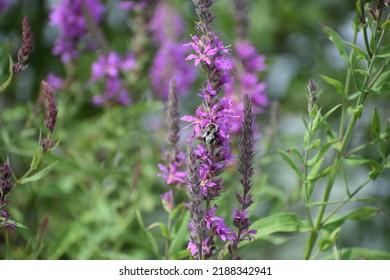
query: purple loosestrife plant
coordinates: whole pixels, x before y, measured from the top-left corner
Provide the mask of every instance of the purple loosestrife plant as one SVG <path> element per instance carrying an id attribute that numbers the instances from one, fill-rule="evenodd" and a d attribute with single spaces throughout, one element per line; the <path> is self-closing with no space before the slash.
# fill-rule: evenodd
<path id="1" fill-rule="evenodd" d="M 187 63 L 184 60 L 188 52 L 182 47 L 182 43 L 179 43 L 185 28 L 183 20 L 177 12 L 170 6 L 165 3 L 160 3 L 156 8 L 155 12 L 150 24 L 150 29 L 153 31 L 154 39 L 158 44 L 159 48 L 156 54 L 150 71 L 151 83 L 154 90 L 165 101 L 168 97 L 170 80 L 175 79 L 176 81 L 177 91 L 180 95 L 186 92 L 194 81 L 196 76 L 196 70 Z"/>
<path id="2" fill-rule="evenodd" d="M 88 12 L 91 20 L 97 23 L 101 21 L 104 13 L 104 7 L 99 0 L 61 0 L 52 10 L 50 16 L 50 24 L 59 28 L 59 35 L 55 42 L 55 45 L 53 50 L 53 54 L 60 55 L 63 63 L 66 63 L 76 58 L 80 55 L 80 51 L 84 51 L 93 47 L 93 45 L 88 36 L 88 26 L 86 14 Z"/>
<path id="3" fill-rule="evenodd" d="M 244 117 L 242 127 L 239 148 L 240 146 L 240 153 L 239 160 L 240 164 L 239 171 L 242 177 L 241 176 L 242 195 L 236 192 L 236 198 L 240 204 L 240 208 L 234 208 L 233 221 L 234 226 L 238 229 L 235 240 L 229 246 L 230 259 L 240 259 L 238 252 L 238 244 L 244 240 L 253 240 L 252 234 L 256 234 L 256 230 L 251 230 L 249 229 L 251 222 L 248 217 L 249 211 L 247 210 L 253 202 L 250 192 L 252 185 L 251 179 L 254 173 L 253 166 L 253 159 L 255 154 L 254 147 L 254 129 L 253 131 L 254 116 L 252 113 L 252 102 L 250 96 L 245 94 L 244 107 Z"/>
<path id="4" fill-rule="evenodd" d="M 226 84 L 232 81 L 228 71 L 232 68 L 226 56 L 229 51 L 211 28 L 214 17 L 209 10 L 214 1 L 208 0 L 194 1 L 198 18 L 195 26 L 200 36 L 192 36 L 192 42 L 184 46 L 191 46 L 196 53 L 188 55 L 187 60 L 194 60 L 195 66 L 199 66 L 207 73 L 207 79 L 203 84 L 200 95 L 203 103 L 197 108 L 195 116 L 185 116 L 181 119 L 193 125 L 192 134 L 189 138 L 189 145 L 193 146 L 192 141 L 198 140 L 199 144 L 195 147 L 194 152 L 196 158 L 199 182 L 198 187 L 201 191 L 204 204 L 203 215 L 203 222 L 207 230 L 205 234 L 200 234 L 198 229 L 205 227 L 191 222 L 189 226 L 191 230 L 191 239 L 188 246 L 194 258 L 199 259 L 205 259 L 211 257 L 216 249 L 215 240 L 216 235 L 223 241 L 231 241 L 235 239 L 235 233 L 225 225 L 223 218 L 216 216 L 217 205 L 212 202 L 219 197 L 223 186 L 220 176 L 226 166 L 232 159 L 230 152 L 229 134 L 230 122 L 232 116 L 230 110 L 232 103 L 230 99 L 222 96 L 223 90 Z M 194 184 L 189 184 L 188 188 L 194 188 Z M 192 205 L 191 195 L 189 205 Z"/>

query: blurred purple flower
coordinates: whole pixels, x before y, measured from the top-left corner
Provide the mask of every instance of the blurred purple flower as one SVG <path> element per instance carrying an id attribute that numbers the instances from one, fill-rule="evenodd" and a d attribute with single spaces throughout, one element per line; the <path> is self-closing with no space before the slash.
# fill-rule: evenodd
<path id="1" fill-rule="evenodd" d="M 211 250 L 209 245 L 210 241 L 210 239 L 208 236 L 202 243 L 202 255 L 207 255 L 211 254 Z M 195 245 L 191 239 L 188 244 L 187 250 L 188 248 L 190 251 L 192 256 L 195 256 L 198 252 L 198 247 L 196 244 Z"/>
<path id="2" fill-rule="evenodd" d="M 150 74 L 151 78 L 151 83 L 155 91 L 159 93 L 163 100 L 167 100 L 169 91 L 169 85 L 171 78 L 176 80 L 178 94 L 181 95 L 189 89 L 196 77 L 196 72 L 193 67 L 184 61 L 186 54 L 186 52 L 180 44 L 170 43 L 164 43 L 158 51 L 154 59 Z"/>
<path id="3" fill-rule="evenodd" d="M 159 43 L 163 44 L 167 42 L 178 42 L 183 34 L 185 27 L 184 22 L 179 13 L 176 12 L 172 6 L 164 3 L 161 3 L 156 6 L 154 15 L 150 23 L 150 28 L 153 33 L 155 40 Z"/>
<path id="4" fill-rule="evenodd" d="M 121 71 L 127 71 L 133 69 L 135 66 L 135 60 L 132 54 L 128 54 L 126 59 L 124 61 L 116 52 L 111 52 L 108 54 L 99 56 L 98 60 L 92 64 L 91 82 L 104 81 L 106 89 L 103 95 L 94 96 L 92 100 L 93 104 L 99 106 L 104 104 L 108 102 L 112 102 L 121 104 L 126 106 L 130 104 L 131 102 L 128 91 L 124 88 L 122 84 L 122 80 L 120 75 Z"/>
<path id="5" fill-rule="evenodd" d="M 61 2 L 52 9 L 50 16 L 50 24 L 59 28 L 59 35 L 55 42 L 55 45 L 53 49 L 53 54 L 57 55 L 61 55 L 61 59 L 65 63 L 79 56 L 79 48 L 80 42 L 86 40 L 88 32 L 87 27 L 87 20 L 84 12 L 88 12 L 93 20 L 97 23 L 101 21 L 104 11 L 104 7 L 99 0 L 61 0 Z M 84 1 L 86 7 L 89 11 L 84 11 L 83 2 Z"/>
<path id="6" fill-rule="evenodd" d="M 50 86 L 55 90 L 62 88 L 64 84 L 64 80 L 58 76 L 51 72 L 46 76 L 46 79 L 45 79 Z"/>
<path id="7" fill-rule="evenodd" d="M 7 10 L 11 4 L 10 1 L 11 0 L 0 0 L 0 12 Z"/>
<path id="8" fill-rule="evenodd" d="M 150 28 L 153 34 L 155 40 L 158 44 L 159 48 L 155 56 L 150 72 L 151 83 L 154 90 L 156 92 L 165 100 L 168 98 L 169 84 L 173 78 L 176 82 L 178 96 L 186 93 L 196 78 L 196 70 L 183 60 L 188 55 L 186 50 L 184 50 L 179 42 L 184 30 L 184 22 L 178 13 L 170 6 L 161 2 L 156 8 L 155 12 L 150 24 Z"/>
<path id="9" fill-rule="evenodd" d="M 3 217 L 3 222 L 0 223 L 0 228 L 3 227 L 7 230 L 14 236 L 15 236 L 16 224 L 16 222 L 12 223 L 8 223 L 9 217 L 8 213 L 2 210 L 0 212 L 1 217 L 2 215 Z"/>
<path id="10" fill-rule="evenodd" d="M 147 4 L 147 0 L 134 0 L 130 1 L 122 1 L 118 3 L 118 5 L 119 9 L 126 10 L 130 10 L 141 9 L 145 8 L 146 4 Z"/>
<path id="11" fill-rule="evenodd" d="M 265 92 L 266 87 L 266 83 L 259 81 L 258 73 L 266 70 L 265 60 L 265 56 L 259 55 L 253 45 L 247 41 L 240 41 L 236 43 L 237 58 L 231 59 L 233 67 L 232 75 L 235 77 L 234 81 L 226 85 L 226 95 L 234 100 L 234 105 L 231 110 L 239 117 L 233 120 L 231 130 L 235 133 L 239 132 L 241 129 L 243 117 L 243 111 L 244 107 L 243 103 L 244 95 L 248 93 L 254 105 L 253 110 L 254 114 L 258 114 L 262 113 L 263 109 L 268 106 L 269 102 L 268 98 Z"/>
<path id="12" fill-rule="evenodd" d="M 156 175 L 166 180 L 167 185 L 171 185 L 178 182 L 185 183 L 186 172 L 184 171 L 180 171 L 184 162 L 185 158 L 185 154 L 181 151 L 178 155 L 177 158 L 173 159 L 169 159 L 170 155 L 166 150 L 165 155 L 165 159 L 163 160 L 169 163 L 168 167 L 163 165 L 164 164 L 158 164 L 159 169 L 163 172 Z"/>

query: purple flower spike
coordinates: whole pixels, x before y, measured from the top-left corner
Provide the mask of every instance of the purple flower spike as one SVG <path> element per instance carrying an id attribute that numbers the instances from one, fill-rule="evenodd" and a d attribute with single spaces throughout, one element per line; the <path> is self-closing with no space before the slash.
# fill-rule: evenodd
<path id="1" fill-rule="evenodd" d="M 236 239 L 234 232 L 226 226 L 223 218 L 216 216 L 217 207 L 213 203 L 219 196 L 224 187 L 220 176 L 233 157 L 230 153 L 230 128 L 231 119 L 235 118 L 231 111 L 233 104 L 231 99 L 222 96 L 224 88 L 232 79 L 229 72 L 232 68 L 231 61 L 225 56 L 231 52 L 219 39 L 211 28 L 211 24 L 214 18 L 209 9 L 214 2 L 210 0 L 194 1 L 199 19 L 195 26 L 200 36 L 192 36 L 192 42 L 185 44 L 184 47 L 191 46 L 195 53 L 187 56 L 186 60 L 194 60 L 194 64 L 206 72 L 208 78 L 204 83 L 199 95 L 202 99 L 202 104 L 197 108 L 194 116 L 185 116 L 180 119 L 189 123 L 192 128 L 192 134 L 188 136 L 190 148 L 196 140 L 198 143 L 192 154 L 189 169 L 195 171 L 191 166 L 196 166 L 197 178 L 196 185 L 190 181 L 188 182 L 190 210 L 195 209 L 194 205 L 201 207 L 198 196 L 200 194 L 205 208 L 197 212 L 204 213 L 203 219 L 199 219 L 200 214 L 195 215 L 195 211 L 191 211 L 192 218 L 190 229 L 191 242 L 187 245 L 195 259 L 207 259 L 212 255 L 215 249 L 215 238 L 218 237 L 224 242 L 232 241 Z"/>

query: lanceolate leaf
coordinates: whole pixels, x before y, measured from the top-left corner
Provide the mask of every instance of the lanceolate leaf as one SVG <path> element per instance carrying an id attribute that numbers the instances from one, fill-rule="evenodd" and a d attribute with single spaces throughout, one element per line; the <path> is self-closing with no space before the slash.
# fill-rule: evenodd
<path id="1" fill-rule="evenodd" d="M 300 179 L 304 179 L 303 173 L 302 171 L 295 162 L 291 159 L 287 153 L 281 150 L 277 150 L 278 154 L 286 161 L 298 176 Z"/>
<path id="2" fill-rule="evenodd" d="M 375 109 L 374 108 L 372 119 L 372 129 L 371 127 L 372 134 L 374 138 L 374 139 L 378 139 L 380 134 L 380 130 L 381 128 L 379 116 L 378 111 Z"/>
<path id="3" fill-rule="evenodd" d="M 345 47 L 344 43 L 340 35 L 335 31 L 329 27 L 322 24 L 321 25 L 325 33 L 327 33 L 329 39 L 331 40 L 338 50 L 342 58 L 346 61 L 348 61 L 349 60 L 347 51 Z"/>
<path id="4" fill-rule="evenodd" d="M 336 90 L 336 92 L 342 95 L 344 95 L 344 88 L 343 84 L 339 81 L 337 80 L 324 75 L 320 75 L 321 78 L 327 83 L 333 86 Z"/>
<path id="5" fill-rule="evenodd" d="M 18 183 L 23 184 L 24 184 L 32 182 L 37 181 L 48 174 L 55 166 L 58 162 L 59 161 L 57 161 L 44 168 L 44 169 L 29 177 L 27 177 L 23 179 Z"/>
<path id="6" fill-rule="evenodd" d="M 390 260 L 390 254 L 389 252 L 385 252 L 377 251 L 365 248 L 345 248 L 347 249 L 342 249 L 340 254 L 342 260 Z M 324 259 L 334 259 L 334 255 L 333 253 L 329 255 Z"/>
<path id="7" fill-rule="evenodd" d="M 0 92 L 4 91 L 8 86 L 12 79 L 13 75 L 13 63 L 12 58 L 13 57 L 9 56 L 9 76 L 7 80 L 2 84 L 0 86 Z"/>
<path id="8" fill-rule="evenodd" d="M 357 209 L 350 213 L 341 217 L 334 217 L 324 224 L 323 229 L 328 231 L 331 232 L 337 228 L 341 227 L 349 218 L 349 220 L 360 221 L 364 221 L 369 219 L 373 217 L 379 213 L 381 213 L 381 210 L 377 208 L 373 207 L 366 206 Z"/>
<path id="9" fill-rule="evenodd" d="M 258 239 L 273 233 L 282 232 L 305 232 L 309 230 L 306 224 L 299 219 L 296 214 L 292 213 L 281 213 L 275 215 L 269 216 L 262 219 L 258 220 L 251 225 L 251 229 L 257 230 L 257 233 L 255 234 L 255 238 Z"/>

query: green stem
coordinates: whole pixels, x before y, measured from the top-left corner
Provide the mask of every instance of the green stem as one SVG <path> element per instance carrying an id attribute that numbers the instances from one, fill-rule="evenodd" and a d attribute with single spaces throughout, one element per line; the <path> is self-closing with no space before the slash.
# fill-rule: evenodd
<path id="1" fill-rule="evenodd" d="M 333 210 L 322 222 L 322 224 L 324 224 L 336 213 L 348 202 L 366 185 L 372 180 L 368 177 L 356 190 L 349 195 Z"/>
<path id="2" fill-rule="evenodd" d="M 343 101 L 343 108 L 346 108 L 348 99 L 348 96 L 350 92 L 351 86 L 351 81 L 352 83 L 351 76 L 351 69 L 348 69 L 346 79 L 344 90 Z M 339 135 L 343 135 L 344 129 L 345 120 L 346 110 L 342 110 L 341 115 L 340 126 Z M 355 44 L 356 44 L 357 38 L 357 31 L 355 31 L 354 34 L 352 43 Z M 352 57 L 354 54 L 354 50 L 353 48 L 351 49 L 350 58 L 349 56 L 351 62 Z"/>
<path id="3" fill-rule="evenodd" d="M 313 120 L 311 116 L 310 118 L 309 131 L 308 130 L 309 136 L 309 140 L 308 138 L 307 144 L 305 148 L 304 167 L 304 176 L 305 200 L 306 212 L 309 222 L 311 229 L 314 226 L 312 216 L 308 204 L 310 200 L 310 196 L 308 188 L 309 188 L 308 183 L 308 169 L 309 151 L 310 145 L 312 141 L 313 135 L 312 131 L 313 127 Z M 311 115 L 310 109 L 309 111 L 309 115 Z M 311 102 L 310 99 L 309 102 Z"/>
<path id="4" fill-rule="evenodd" d="M 372 58 L 372 54 L 369 43 L 368 38 L 366 23 L 365 18 L 365 9 L 363 1 L 360 1 L 361 8 L 362 14 L 362 18 L 364 21 L 363 23 L 362 21 L 363 27 L 363 31 L 364 41 L 368 56 L 371 58 Z"/>

